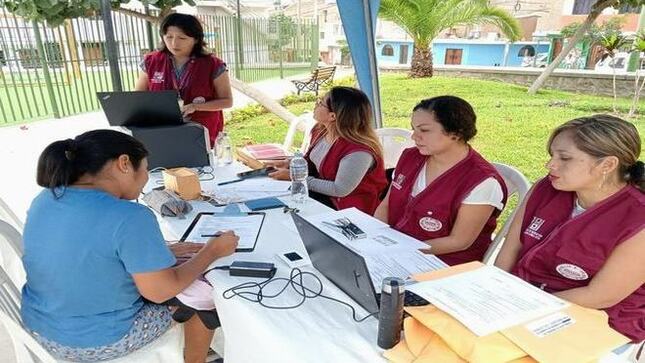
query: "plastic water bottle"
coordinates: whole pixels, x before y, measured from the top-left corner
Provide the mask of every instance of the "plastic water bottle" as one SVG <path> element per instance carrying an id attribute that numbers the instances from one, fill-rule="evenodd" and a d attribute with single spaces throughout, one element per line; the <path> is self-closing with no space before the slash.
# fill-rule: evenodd
<path id="1" fill-rule="evenodd" d="M 216 143 L 217 155 L 218 161 L 222 164 L 228 164 L 232 163 L 233 159 L 232 146 L 232 142 L 230 138 L 225 131 L 221 131 L 218 135 L 216 139 Z"/>
<path id="2" fill-rule="evenodd" d="M 308 170 L 308 164 L 306 160 L 300 152 L 297 152 L 291 160 L 290 163 L 290 175 L 292 182 L 291 191 L 292 201 L 296 203 L 304 203 L 308 196 L 308 188 L 307 184 Z"/>
<path id="3" fill-rule="evenodd" d="M 383 280 L 382 291 L 381 291 L 377 342 L 378 346 L 384 349 L 389 349 L 393 347 L 400 341 L 402 324 L 405 287 L 405 283 L 401 278 L 389 277 Z"/>

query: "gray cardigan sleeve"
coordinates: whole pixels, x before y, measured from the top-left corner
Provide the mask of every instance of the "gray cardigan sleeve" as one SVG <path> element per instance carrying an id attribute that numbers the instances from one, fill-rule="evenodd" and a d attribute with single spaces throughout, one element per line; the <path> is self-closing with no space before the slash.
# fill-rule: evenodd
<path id="1" fill-rule="evenodd" d="M 360 183 L 363 178 L 376 161 L 370 153 L 362 151 L 358 151 L 349 154 L 341 159 L 335 180 L 327 180 L 315 178 L 310 176 L 307 180 L 309 189 L 319 193 L 334 197 L 343 197 L 349 195 Z"/>

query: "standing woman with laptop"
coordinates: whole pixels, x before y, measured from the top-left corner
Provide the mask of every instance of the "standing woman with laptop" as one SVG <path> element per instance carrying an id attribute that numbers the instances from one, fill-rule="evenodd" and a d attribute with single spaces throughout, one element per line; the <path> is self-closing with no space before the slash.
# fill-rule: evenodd
<path id="1" fill-rule="evenodd" d="M 335 209 L 343 209 L 353 207 L 371 215 L 380 201 L 379 197 L 384 191 L 387 185 L 380 141 L 372 127 L 372 112 L 369 100 L 363 92 L 355 88 L 347 87 L 333 87 L 323 98 L 317 101 L 314 111 L 314 118 L 316 122 L 311 135 L 311 145 L 304 156 L 309 165 L 309 176 L 307 180 L 311 197 Z M 288 162 L 274 163 L 278 170 L 269 175 L 275 179 L 290 180 Z"/>
<path id="2" fill-rule="evenodd" d="M 492 233 L 496 227 L 496 220 L 506 203 L 507 191 L 503 180 L 494 167 L 467 143 L 476 135 L 476 115 L 469 102 L 454 96 L 439 96 L 422 101 L 414 107 L 412 117 L 412 139 L 417 146 L 404 150 L 395 169 L 388 193 L 373 215 L 400 231 L 431 245 L 429 252 L 436 255 L 449 265 L 453 265 L 482 259 L 491 242 Z"/>
<path id="3" fill-rule="evenodd" d="M 233 103 L 232 93 L 226 64 L 220 59 L 206 50 L 202 25 L 196 17 L 186 14 L 174 13 L 167 16 L 161 23 L 160 32 L 163 41 L 160 50 L 154 51 L 146 55 L 141 65 L 141 73 L 135 87 L 136 91 L 151 91 L 174 90 L 178 92 L 182 113 L 184 117 L 204 125 L 208 130 L 212 146 L 219 132 L 223 130 L 223 115 L 222 110 L 231 107 Z"/>
<path id="4" fill-rule="evenodd" d="M 581 306 L 603 310 L 608 314 L 611 327 L 636 342 L 645 341 L 645 165 L 638 159 L 641 153 L 641 137 L 633 124 L 611 115 L 595 115 L 571 120 L 555 129 L 548 140 L 548 151 L 551 157 L 546 166 L 549 175 L 536 182 L 516 214 L 495 265 L 550 293 Z"/>

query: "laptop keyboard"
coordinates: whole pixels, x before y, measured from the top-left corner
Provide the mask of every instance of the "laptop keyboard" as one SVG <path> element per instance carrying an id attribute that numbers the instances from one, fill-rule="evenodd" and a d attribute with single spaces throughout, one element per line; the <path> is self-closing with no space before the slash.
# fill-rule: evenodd
<path id="1" fill-rule="evenodd" d="M 405 292 L 404 301 L 404 306 L 421 306 L 428 305 L 431 303 L 426 300 L 420 296 L 410 291 L 406 290 Z M 380 295 L 382 294 L 377 294 L 377 300 L 380 301 Z"/>
<path id="2" fill-rule="evenodd" d="M 422 306 L 430 304 L 429 302 L 420 296 L 410 291 L 406 290 L 405 293 L 404 302 L 404 306 Z"/>

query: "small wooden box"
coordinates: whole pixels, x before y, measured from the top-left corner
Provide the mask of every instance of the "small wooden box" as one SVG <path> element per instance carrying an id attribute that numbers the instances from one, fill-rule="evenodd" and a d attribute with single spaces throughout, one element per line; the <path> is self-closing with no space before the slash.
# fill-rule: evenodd
<path id="1" fill-rule="evenodd" d="M 176 168 L 174 169 L 169 169 L 162 172 L 165 188 L 174 192 L 185 200 L 192 200 L 199 199 L 201 195 L 201 188 L 198 175 L 193 171 L 187 168 Z"/>

